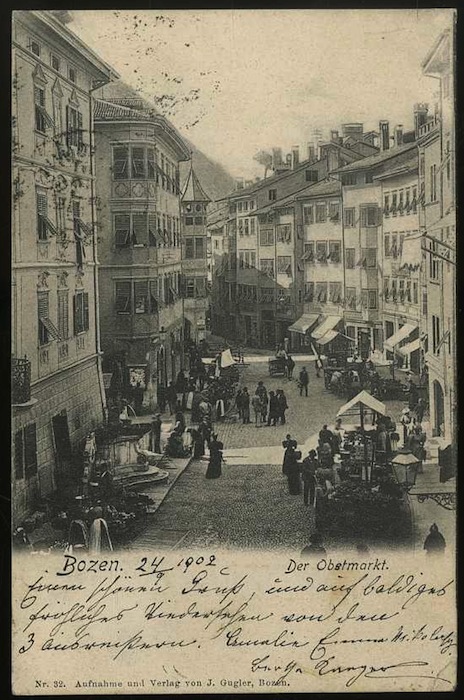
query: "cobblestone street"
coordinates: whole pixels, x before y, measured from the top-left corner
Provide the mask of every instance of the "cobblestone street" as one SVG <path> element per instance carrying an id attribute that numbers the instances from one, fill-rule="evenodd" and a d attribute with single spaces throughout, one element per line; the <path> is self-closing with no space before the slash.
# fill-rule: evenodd
<path id="1" fill-rule="evenodd" d="M 314 509 L 303 505 L 303 496 L 289 496 L 286 479 L 282 474 L 282 441 L 288 431 L 297 439 L 300 446 L 317 433 L 324 423 L 333 424 L 337 411 L 345 400 L 325 390 L 322 377 L 317 380 L 313 363 L 296 359 L 295 378 L 304 364 L 307 368 L 310 378 L 309 397 L 300 397 L 296 379 L 292 381 L 279 377 L 269 377 L 266 359 L 241 368 L 241 385 L 248 387 L 250 394 L 254 393 L 258 381 L 263 380 L 267 390 L 283 388 L 288 400 L 287 422 L 284 426 L 256 428 L 254 424 L 244 425 L 239 422 L 230 422 L 215 424 L 220 440 L 224 441 L 226 462 L 219 480 L 206 480 L 207 456 L 202 460 L 191 462 L 172 487 L 155 515 L 147 531 L 139 541 L 133 543 L 134 548 L 164 546 L 240 548 L 285 548 L 299 552 L 308 542 L 308 537 L 314 529 Z M 388 402 L 388 409 L 396 420 L 403 405 L 399 402 Z M 245 461 L 237 459 L 237 452 L 244 456 Z M 331 548 L 336 544 L 326 541 L 325 545 Z"/>

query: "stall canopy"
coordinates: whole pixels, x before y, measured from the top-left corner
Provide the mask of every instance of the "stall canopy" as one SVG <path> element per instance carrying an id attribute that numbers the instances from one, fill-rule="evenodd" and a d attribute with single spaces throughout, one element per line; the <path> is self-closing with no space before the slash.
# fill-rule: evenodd
<path id="1" fill-rule="evenodd" d="M 417 324 L 410 324 L 406 323 L 395 333 L 384 341 L 384 349 L 393 352 L 396 345 L 397 345 L 402 341 L 409 337 L 410 334 L 418 327 Z"/>
<path id="2" fill-rule="evenodd" d="M 386 415 L 386 409 L 385 404 L 376 399 L 370 394 L 364 390 L 340 408 L 337 414 L 337 417 L 347 414 L 361 413 L 361 410 L 365 411 L 367 410 L 374 411 L 382 415 Z"/>
<path id="3" fill-rule="evenodd" d="M 421 339 L 417 339 L 413 341 L 400 348 L 398 348 L 398 352 L 402 355 L 406 356 L 410 354 L 415 351 L 419 350 L 421 346 Z"/>
<path id="4" fill-rule="evenodd" d="M 221 368 L 224 368 L 235 365 L 235 362 L 232 356 L 231 351 L 230 349 L 225 349 L 221 354 Z"/>
<path id="5" fill-rule="evenodd" d="M 317 327 L 312 333 L 312 337 L 318 342 L 329 331 L 333 330 L 337 324 L 341 321 L 341 316 L 327 316 Z"/>
<path id="6" fill-rule="evenodd" d="M 339 335 L 337 331 L 331 330 L 329 330 L 325 335 L 317 340 L 317 342 L 321 345 L 325 345 L 333 340 L 333 339 Z"/>
<path id="7" fill-rule="evenodd" d="M 304 314 L 287 329 L 290 331 L 295 332 L 301 334 L 305 334 L 317 321 L 319 317 L 319 314 Z"/>

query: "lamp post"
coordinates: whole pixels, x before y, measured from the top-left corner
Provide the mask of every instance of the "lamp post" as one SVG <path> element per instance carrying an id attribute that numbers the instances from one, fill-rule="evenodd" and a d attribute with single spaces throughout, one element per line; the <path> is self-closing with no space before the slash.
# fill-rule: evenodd
<path id="1" fill-rule="evenodd" d="M 398 483 L 407 489 L 415 485 L 418 468 L 420 461 L 417 457 L 410 452 L 399 452 L 392 460 L 392 466 L 395 477 Z"/>

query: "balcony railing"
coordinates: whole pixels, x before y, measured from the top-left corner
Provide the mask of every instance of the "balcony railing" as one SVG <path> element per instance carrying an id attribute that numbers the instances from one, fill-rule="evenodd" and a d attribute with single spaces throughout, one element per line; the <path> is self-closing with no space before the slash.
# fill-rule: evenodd
<path id="1" fill-rule="evenodd" d="M 439 127 L 440 123 L 439 117 L 435 116 L 424 124 L 420 126 L 418 130 L 418 134 L 419 138 L 429 133 L 435 129 Z"/>
<path id="2" fill-rule="evenodd" d="M 30 386 L 31 382 L 31 362 L 25 357 L 23 358 L 12 358 L 11 372 L 12 388 L 12 404 L 15 405 L 28 403 L 31 398 L 31 390 Z"/>

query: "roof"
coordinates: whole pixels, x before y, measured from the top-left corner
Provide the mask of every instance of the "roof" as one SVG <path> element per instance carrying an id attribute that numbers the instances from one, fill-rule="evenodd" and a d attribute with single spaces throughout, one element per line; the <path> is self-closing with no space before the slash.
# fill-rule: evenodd
<path id="1" fill-rule="evenodd" d="M 353 149 L 352 145 L 349 146 L 332 141 L 328 141 L 321 144 L 321 147 L 330 146 L 334 147 L 340 150 L 343 154 L 347 156 L 352 157 L 356 160 L 365 157 L 361 154 Z M 360 140 L 356 140 L 353 145 L 360 143 L 367 148 L 373 149 L 374 152 L 378 152 L 378 148 Z"/>
<path id="2" fill-rule="evenodd" d="M 372 168 L 383 163 L 389 159 L 395 157 L 408 151 L 416 148 L 416 143 L 412 143 L 389 149 L 373 155 L 366 157 L 333 171 L 339 173 L 351 172 L 356 170 Z"/>
<path id="3" fill-rule="evenodd" d="M 245 188 L 234 191 L 217 201 L 220 201 L 250 196 L 263 187 L 268 187 L 273 185 L 274 183 L 290 176 L 296 172 L 308 168 L 309 165 L 315 166 L 315 162 L 308 159 L 301 162 L 296 168 L 287 170 L 279 174 L 274 174 L 266 178 L 260 180 Z"/>
<path id="4" fill-rule="evenodd" d="M 190 151 L 187 145 L 173 125 L 163 116 L 156 113 L 155 110 L 133 108 L 113 102 L 110 98 L 106 100 L 98 99 L 94 99 L 94 122 L 131 122 L 136 121 L 143 122 L 147 122 L 161 129 L 177 151 L 179 156 L 179 160 L 186 160 L 190 158 Z"/>
<path id="5" fill-rule="evenodd" d="M 398 166 L 394 162 L 381 173 L 374 176 L 374 180 L 381 179 L 386 179 L 405 174 L 412 174 L 417 173 L 418 169 L 418 160 L 416 152 L 412 152 L 410 158 L 405 162 Z"/>
<path id="6" fill-rule="evenodd" d="M 431 48 L 422 62 L 421 67 L 425 74 L 427 74 L 427 69 L 428 65 L 435 56 L 436 55 L 441 44 L 447 40 L 450 36 L 450 30 L 451 29 L 447 28 L 439 35 Z"/>
<path id="7" fill-rule="evenodd" d="M 193 164 L 192 163 L 181 197 L 181 201 L 190 201 L 207 202 L 211 201 L 210 197 L 205 193 L 193 168 Z"/>
<path id="8" fill-rule="evenodd" d="M 357 395 L 338 410 L 337 417 L 338 417 L 347 413 L 351 413 L 360 407 L 361 403 L 364 407 L 386 416 L 386 409 L 385 404 L 379 401 L 372 396 L 367 391 L 363 390 Z"/>
<path id="9" fill-rule="evenodd" d="M 339 180 L 331 179 L 326 179 L 318 182 L 309 184 L 282 198 L 271 202 L 267 205 L 256 210 L 251 214 L 263 214 L 268 212 L 275 208 L 283 207 L 291 203 L 297 199 L 313 196 L 317 197 L 334 195 L 339 195 L 341 191 L 341 184 Z"/>

